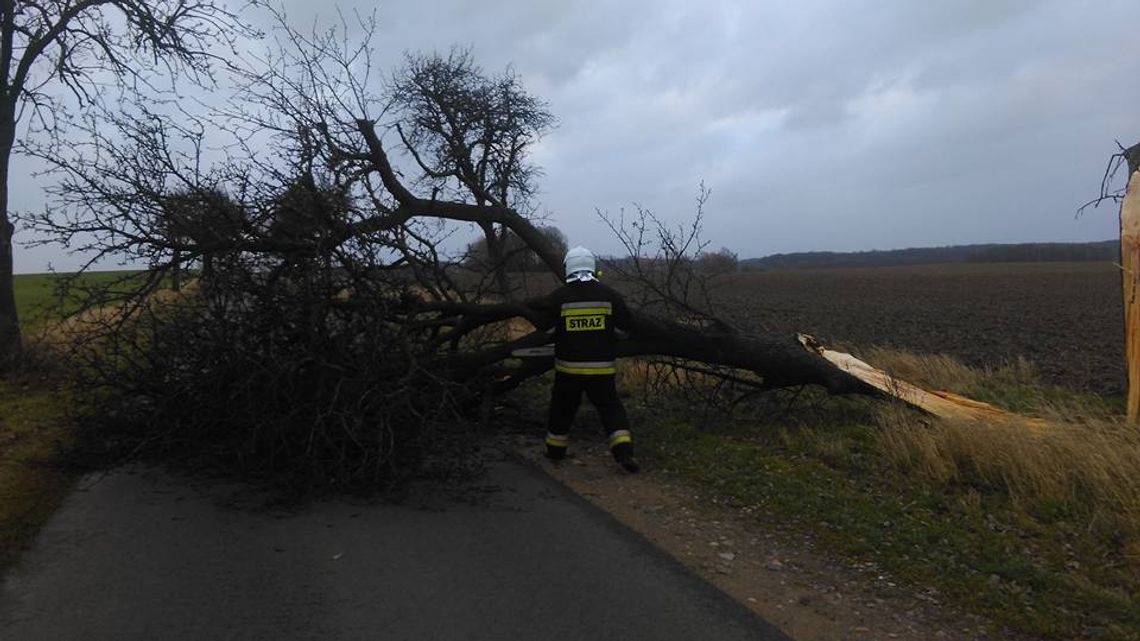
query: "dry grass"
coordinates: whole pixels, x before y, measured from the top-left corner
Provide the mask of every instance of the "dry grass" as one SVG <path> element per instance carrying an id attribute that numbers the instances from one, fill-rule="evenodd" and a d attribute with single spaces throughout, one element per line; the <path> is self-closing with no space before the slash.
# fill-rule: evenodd
<path id="1" fill-rule="evenodd" d="M 1014 423 L 934 420 L 900 407 L 884 407 L 880 412 L 881 446 L 888 460 L 902 473 L 936 485 L 967 485 L 1003 492 L 1018 505 L 1062 504 L 1093 516 L 1106 517 L 1140 535 L 1140 478 L 1134 471 L 1140 468 L 1140 431 L 1081 395 L 1058 399 L 1042 392 L 1031 367 L 1022 361 L 996 370 L 974 370 L 947 356 L 925 357 L 879 349 L 872 358 L 877 358 L 899 377 L 964 393 L 1009 395 L 1011 388 L 1026 411 L 1045 419 L 1037 428 Z"/>
<path id="2" fill-rule="evenodd" d="M 967 366 L 951 356 L 945 355 L 922 355 L 890 348 L 875 347 L 865 351 L 861 356 L 868 362 L 897 378 L 930 390 L 943 390 L 961 392 L 976 385 L 983 376 L 987 373 Z M 1021 373 L 1031 367 L 1026 361 L 1018 361 L 1012 367 L 1013 373 Z"/>
<path id="3" fill-rule="evenodd" d="M 98 307 L 84 310 L 52 323 L 46 323 L 27 339 L 31 344 L 48 350 L 62 348 L 105 333 L 108 328 L 119 322 L 130 323 L 149 314 L 161 314 L 164 309 L 176 309 L 175 304 L 185 303 L 194 304 L 200 292 L 200 288 L 197 280 L 190 280 L 177 292 L 167 289 L 162 289 L 154 292 L 138 303 L 122 303 L 117 306 Z"/>
<path id="4" fill-rule="evenodd" d="M 937 484 L 968 483 L 1004 490 L 1017 503 L 1065 502 L 1108 511 L 1128 518 L 1140 532 L 1140 479 L 1134 472 L 1140 468 L 1140 429 L 1094 418 L 1080 424 L 1054 423 L 1042 430 L 1027 430 L 1011 424 L 980 425 L 975 423 L 941 421 L 927 424 L 902 410 L 891 408 L 883 412 L 883 431 L 881 442 L 888 457 L 902 472 Z"/>

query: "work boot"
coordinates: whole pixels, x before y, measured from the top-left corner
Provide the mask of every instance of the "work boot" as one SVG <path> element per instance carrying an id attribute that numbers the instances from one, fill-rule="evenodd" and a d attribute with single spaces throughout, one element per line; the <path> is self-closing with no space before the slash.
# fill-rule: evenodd
<path id="1" fill-rule="evenodd" d="M 545 457 L 553 461 L 562 461 L 566 456 L 568 448 L 568 436 L 562 435 L 548 434 L 545 440 L 546 449 L 545 450 Z"/>
<path id="2" fill-rule="evenodd" d="M 634 457 L 632 444 L 627 441 L 613 446 L 611 449 L 612 454 L 616 462 L 625 470 L 630 473 L 636 473 L 640 470 L 640 466 Z"/>
<path id="3" fill-rule="evenodd" d="M 640 466 L 636 459 L 632 456 L 625 457 L 619 458 L 616 459 L 619 465 L 627 472 L 632 474 L 639 472 Z"/>

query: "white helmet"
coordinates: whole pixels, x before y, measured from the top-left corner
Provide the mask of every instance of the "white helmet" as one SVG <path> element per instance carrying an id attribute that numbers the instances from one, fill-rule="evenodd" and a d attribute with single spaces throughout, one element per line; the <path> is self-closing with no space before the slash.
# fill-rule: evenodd
<path id="1" fill-rule="evenodd" d="M 595 257 L 591 251 L 581 246 L 577 246 L 569 250 L 566 255 L 564 261 L 566 282 L 583 282 L 593 280 L 597 280 L 595 273 Z"/>

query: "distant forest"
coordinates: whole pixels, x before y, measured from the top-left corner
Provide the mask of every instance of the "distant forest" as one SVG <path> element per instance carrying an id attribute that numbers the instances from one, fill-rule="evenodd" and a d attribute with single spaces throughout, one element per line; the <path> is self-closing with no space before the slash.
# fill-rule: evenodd
<path id="1" fill-rule="evenodd" d="M 1099 242 L 1077 243 L 986 244 L 855 252 L 807 252 L 776 254 L 761 258 L 741 259 L 740 266 L 744 269 L 773 269 L 894 266 L 945 263 L 986 262 L 1062 262 L 1119 261 L 1119 240 L 1108 240 Z"/>

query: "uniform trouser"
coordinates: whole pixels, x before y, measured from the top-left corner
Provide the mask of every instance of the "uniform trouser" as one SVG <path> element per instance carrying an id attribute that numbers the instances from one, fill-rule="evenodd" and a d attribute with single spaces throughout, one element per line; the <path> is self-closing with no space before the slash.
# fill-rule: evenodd
<path id="1" fill-rule="evenodd" d="M 599 413 L 612 453 L 619 458 L 632 455 L 632 445 L 627 415 L 615 387 L 614 374 L 581 375 L 556 372 L 551 396 L 546 443 L 548 456 L 560 459 L 565 453 L 569 440 L 569 431 L 584 392 Z"/>

